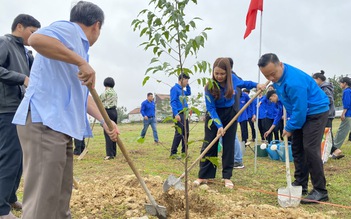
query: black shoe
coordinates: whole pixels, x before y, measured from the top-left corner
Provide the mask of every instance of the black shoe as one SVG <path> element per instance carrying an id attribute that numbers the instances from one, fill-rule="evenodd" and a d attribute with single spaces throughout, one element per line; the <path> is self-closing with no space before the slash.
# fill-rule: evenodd
<path id="1" fill-rule="evenodd" d="M 304 196 L 308 194 L 308 187 L 307 186 L 303 186 L 296 181 L 295 180 L 292 184 L 292 186 L 302 186 L 302 195 Z"/>
<path id="2" fill-rule="evenodd" d="M 328 201 L 329 199 L 328 194 L 327 192 L 323 192 L 323 193 L 318 191 L 314 189 L 305 197 L 305 198 L 301 200 L 301 204 L 318 204 L 318 201 Z"/>

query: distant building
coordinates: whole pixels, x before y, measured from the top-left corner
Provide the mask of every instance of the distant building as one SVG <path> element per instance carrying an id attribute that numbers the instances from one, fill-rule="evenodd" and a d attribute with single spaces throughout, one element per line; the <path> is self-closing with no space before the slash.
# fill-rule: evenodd
<path id="1" fill-rule="evenodd" d="M 156 107 L 156 117 L 158 121 L 161 121 L 168 117 L 172 116 L 172 112 L 170 104 L 170 95 L 168 94 L 156 94 L 156 92 L 154 96 Z"/>
<path id="2" fill-rule="evenodd" d="M 154 100 L 155 98 L 155 103 L 162 101 L 170 101 L 170 95 L 168 94 L 156 94 L 155 92 L 155 96 Z M 169 105 L 169 102 L 168 103 Z"/>
<path id="3" fill-rule="evenodd" d="M 140 112 L 140 107 L 134 109 L 128 113 L 128 120 L 131 122 L 138 122 L 143 121 L 143 118 Z"/>
<path id="4" fill-rule="evenodd" d="M 157 121 L 161 122 L 162 121 L 167 117 L 171 117 L 172 116 L 172 112 L 170 104 L 170 95 L 168 94 L 156 94 L 155 92 L 154 97 L 154 99 L 156 107 L 156 117 Z M 128 113 L 128 120 L 131 122 L 139 122 L 143 121 L 143 118 L 141 114 L 140 113 L 140 107 L 134 109 Z"/>

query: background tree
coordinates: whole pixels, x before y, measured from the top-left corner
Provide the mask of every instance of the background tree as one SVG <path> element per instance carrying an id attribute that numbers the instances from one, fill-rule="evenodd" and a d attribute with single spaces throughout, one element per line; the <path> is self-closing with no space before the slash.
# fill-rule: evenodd
<path id="1" fill-rule="evenodd" d="M 199 94 L 190 96 L 189 100 L 189 104 L 191 108 L 191 109 L 195 109 L 199 111 L 194 113 L 203 116 L 206 110 L 205 102 L 204 101 L 204 97 L 203 93 L 197 93 Z"/>
<path id="2" fill-rule="evenodd" d="M 348 77 L 347 73 L 345 76 L 343 75 L 338 76 L 334 75 L 333 78 L 328 78 L 330 83 L 332 83 L 334 87 L 334 103 L 335 107 L 342 107 L 342 92 L 343 92 L 341 88 L 340 87 L 340 82 L 339 84 L 340 79 L 344 77 Z"/>
<path id="3" fill-rule="evenodd" d="M 120 106 L 122 107 L 117 107 L 117 112 L 118 118 L 117 122 L 120 123 L 121 123 L 121 121 L 128 118 L 127 109 L 125 106 Z"/>
<path id="4" fill-rule="evenodd" d="M 165 99 L 157 101 L 156 104 L 156 106 L 157 118 L 163 120 L 171 115 L 172 115 L 172 110 L 170 104 L 170 100 L 169 98 L 165 98 Z"/>

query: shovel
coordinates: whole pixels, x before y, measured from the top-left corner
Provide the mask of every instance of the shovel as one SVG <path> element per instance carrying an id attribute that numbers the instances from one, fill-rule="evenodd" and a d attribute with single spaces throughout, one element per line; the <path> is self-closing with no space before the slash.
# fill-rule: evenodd
<path id="1" fill-rule="evenodd" d="M 76 181 L 75 177 L 73 177 L 73 185 L 76 190 L 78 190 L 79 186 L 79 184 L 77 180 Z"/>
<path id="2" fill-rule="evenodd" d="M 145 208 L 147 213 L 161 219 L 166 219 L 167 215 L 166 208 L 163 206 L 158 205 L 148 189 L 143 179 L 130 158 L 128 152 L 125 147 L 118 135 L 117 137 L 117 143 L 121 151 L 128 163 L 130 167 L 133 171 L 139 181 L 141 185 L 148 197 L 151 203 L 152 204 L 145 204 Z M 88 86 L 90 92 L 103 118 L 110 130 L 113 130 L 113 126 L 111 121 L 104 107 L 103 106 L 101 101 L 95 89 L 90 86 L 92 85 Z"/>
<path id="3" fill-rule="evenodd" d="M 80 155 L 79 155 L 77 159 L 80 160 L 82 160 L 84 157 L 88 152 L 88 148 L 90 140 L 90 138 L 88 138 L 87 143 L 84 149 Z M 97 119 L 94 119 L 91 129 L 93 131 L 96 120 Z"/>
<path id="4" fill-rule="evenodd" d="M 287 187 L 285 188 L 279 188 L 278 191 L 278 202 L 281 207 L 297 207 L 299 204 L 301 199 L 302 191 L 302 186 L 292 186 L 291 181 L 290 167 L 289 158 L 288 141 L 287 136 L 284 136 L 285 154 L 286 174 L 287 183 Z M 285 108 L 283 108 L 284 120 L 284 128 L 286 125 L 286 112 Z"/>
<path id="5" fill-rule="evenodd" d="M 177 190 L 184 190 L 184 186 L 181 182 L 181 179 L 185 177 L 185 172 L 183 172 L 181 176 L 177 178 L 173 175 L 170 175 L 164 183 L 163 186 L 163 192 L 167 192 L 169 188 L 173 186 Z M 225 127 L 223 132 L 226 132 L 229 128 L 246 109 L 259 95 L 262 91 L 260 89 L 239 111 Z M 219 139 L 222 135 L 217 135 L 212 141 L 205 149 L 200 155 L 191 165 L 187 170 L 188 173 L 203 157 Z M 268 81 L 264 84 L 267 86 L 270 82 L 271 81 Z"/>

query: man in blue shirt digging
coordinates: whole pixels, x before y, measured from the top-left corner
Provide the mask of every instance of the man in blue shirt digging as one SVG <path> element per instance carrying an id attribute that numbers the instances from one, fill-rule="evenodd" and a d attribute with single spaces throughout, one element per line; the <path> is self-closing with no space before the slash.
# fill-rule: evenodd
<path id="1" fill-rule="evenodd" d="M 295 181 L 291 184 L 294 186 L 302 186 L 303 192 L 307 193 L 308 178 L 310 173 L 313 189 L 305 198 L 305 200 L 301 200 L 301 204 L 318 203 L 315 201 L 328 201 L 328 195 L 321 156 L 320 146 L 325 126 L 328 118 L 329 104 L 329 100 L 323 90 L 319 88 L 312 77 L 304 72 L 290 65 L 280 62 L 277 56 L 271 52 L 262 56 L 258 62 L 258 66 L 265 77 L 272 82 L 280 101 L 281 101 L 290 117 L 284 128 L 283 135 L 288 137 L 292 136 L 292 150 L 295 168 Z"/>

